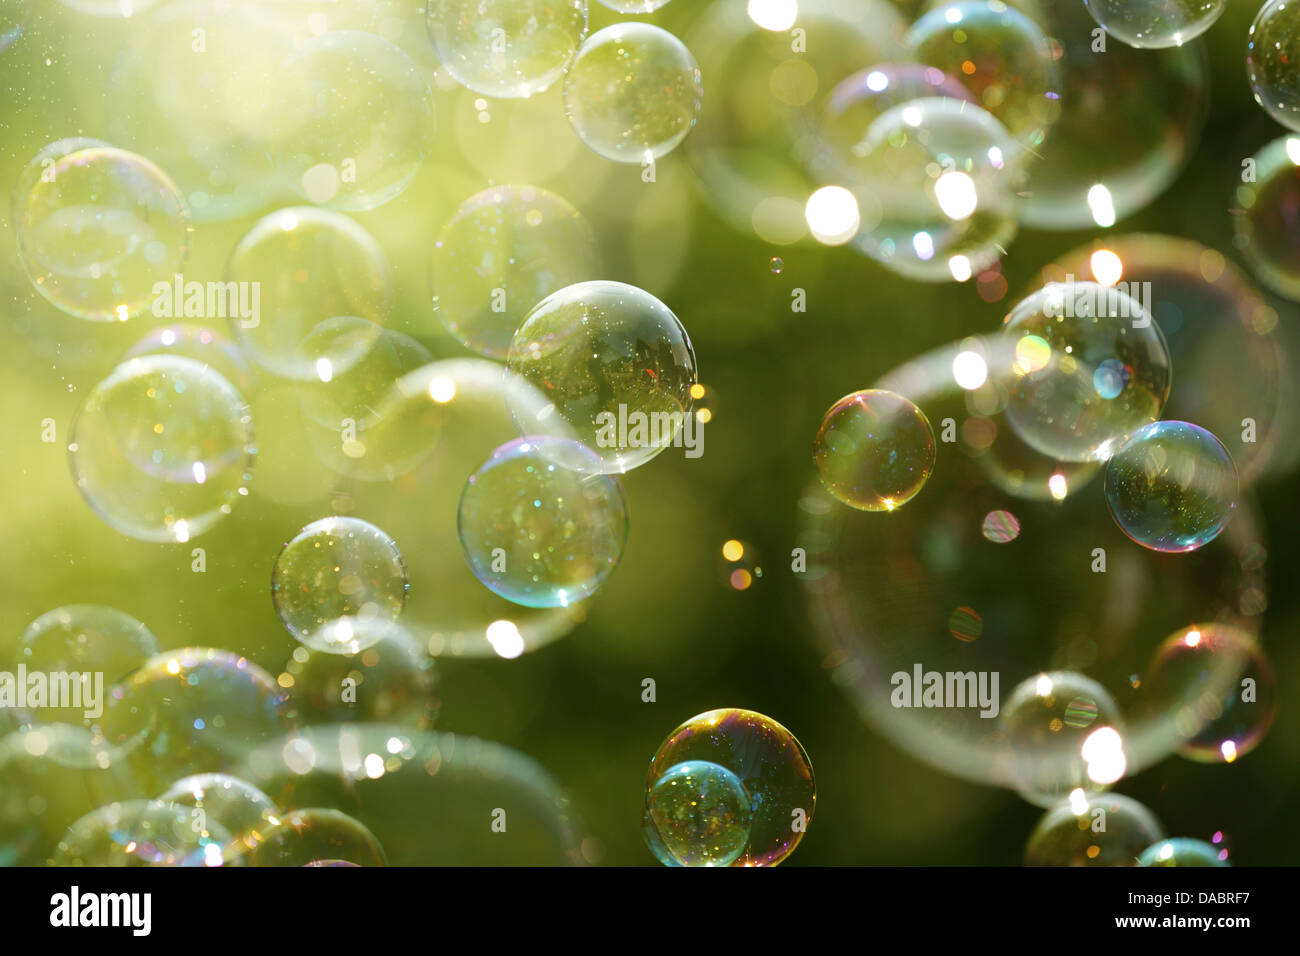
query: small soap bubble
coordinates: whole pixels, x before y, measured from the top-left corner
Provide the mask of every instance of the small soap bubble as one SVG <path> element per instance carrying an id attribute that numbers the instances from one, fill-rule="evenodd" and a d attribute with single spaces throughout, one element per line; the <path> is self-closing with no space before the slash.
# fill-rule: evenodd
<path id="1" fill-rule="evenodd" d="M 988 512 L 983 521 L 981 531 L 984 537 L 991 542 L 1001 544 L 1015 540 L 1020 534 L 1020 520 L 1013 514 L 1005 509 Z"/>
<path id="2" fill-rule="evenodd" d="M 1224 867 L 1229 865 L 1220 856 L 1220 851 L 1215 847 L 1203 841 L 1189 838 L 1173 838 L 1157 842 L 1142 852 L 1138 859 L 1138 865 L 1145 867 Z"/>
<path id="3" fill-rule="evenodd" d="M 924 486 L 934 467 L 936 454 L 934 437 L 929 421 L 921 410 L 906 398 L 888 391 L 869 389 L 849 394 L 834 404 L 824 416 L 814 444 L 814 456 L 823 484 L 842 503 L 864 511 L 891 511 L 912 499 Z"/>
<path id="4" fill-rule="evenodd" d="M 753 813 L 750 796 L 734 773 L 720 765 L 700 760 L 691 760 L 672 766 L 653 784 L 647 797 L 648 824 L 657 832 L 646 840 L 653 850 L 661 846 L 670 859 L 661 861 L 671 866 L 729 866 L 743 853 L 749 841 Z"/>
<path id="5" fill-rule="evenodd" d="M 248 865 L 262 867 L 307 866 L 324 861 L 349 863 L 358 866 L 386 866 L 386 856 L 375 835 L 356 819 L 338 810 L 326 808 L 306 808 L 295 810 L 274 818 L 261 835 L 261 839 L 242 854 Z"/>

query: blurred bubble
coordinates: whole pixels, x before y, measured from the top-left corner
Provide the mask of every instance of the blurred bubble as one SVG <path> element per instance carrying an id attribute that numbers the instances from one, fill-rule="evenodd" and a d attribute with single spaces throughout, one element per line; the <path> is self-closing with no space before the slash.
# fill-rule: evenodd
<path id="1" fill-rule="evenodd" d="M 981 529 L 983 535 L 986 539 L 995 543 L 1006 543 L 1016 539 L 1019 535 L 1020 527 L 1019 519 L 1012 513 L 1003 509 L 989 512 L 985 517 Z"/>
<path id="2" fill-rule="evenodd" d="M 435 52 L 444 67 L 456 81 L 476 92 L 492 97 L 528 97 L 547 88 L 569 68 L 587 31 L 587 0 L 431 0 L 427 6 L 427 27 Z"/>
<path id="3" fill-rule="evenodd" d="M 601 474 L 597 457 L 578 443 L 553 438 L 523 438 L 504 445 L 467 481 L 461 499 L 458 523 L 460 542 L 473 572 L 485 586 L 506 599 L 528 607 L 566 607 L 590 596 L 602 586 L 622 559 L 628 533 L 628 511 L 622 490 L 615 478 Z M 585 460 L 587 466 L 578 472 L 556 462 Z"/>
<path id="4" fill-rule="evenodd" d="M 110 771 L 101 767 L 73 768 L 52 759 L 59 749 L 65 727 L 53 726 L 35 730 L 10 732 L 0 739 L 0 866 L 44 865 L 69 825 L 101 804 L 100 794 L 110 787 Z M 83 748 L 84 740 L 79 736 L 71 742 L 74 747 Z M 0 720 L 6 715 L 0 710 Z"/>
<path id="5" fill-rule="evenodd" d="M 1294 68 L 1295 58 L 1300 52 L 1300 8 L 1286 0 L 1268 0 L 1259 10 L 1250 28 L 1246 59 L 1247 70 L 1256 101 L 1277 121 L 1290 129 L 1300 131 L 1300 82 Z"/>
<path id="6" fill-rule="evenodd" d="M 276 818 L 263 832 L 260 839 L 248 847 L 245 854 L 248 865 L 266 867 L 299 866 L 310 865 L 319 861 L 341 861 L 360 866 L 386 866 L 385 853 L 375 836 L 360 822 L 337 810 L 325 808 L 308 808 L 293 811 Z"/>
<path id="7" fill-rule="evenodd" d="M 1255 749 L 1272 726 L 1275 710 L 1275 680 L 1271 664 L 1250 633 L 1224 623 L 1214 622 L 1194 625 L 1171 635 L 1159 646 L 1146 670 L 1141 689 L 1148 711 L 1170 724 L 1178 739 L 1178 754 L 1202 763 L 1231 763 Z"/>
<path id="8" fill-rule="evenodd" d="M 391 276 L 387 258 L 378 243 L 355 221 L 339 213 L 311 207 L 295 207 L 276 211 L 259 220 L 237 245 L 226 266 L 226 285 L 238 282 L 239 314 L 229 315 L 238 342 L 255 362 L 276 374 L 292 379 L 309 381 L 320 378 L 320 362 L 324 358 L 337 373 L 355 364 L 374 342 L 355 335 L 331 337 L 327 343 L 345 350 L 326 354 L 313 353 L 307 336 L 325 320 L 346 315 L 383 324 L 391 303 Z"/>
<path id="9" fill-rule="evenodd" d="M 393 539 L 381 529 L 357 518 L 332 516 L 308 524 L 284 545 L 275 563 L 271 589 L 278 616 L 290 633 L 309 648 L 327 653 L 353 655 L 381 637 L 383 631 L 367 626 L 369 619 L 396 620 L 400 614 L 409 585 L 404 560 Z"/>
<path id="10" fill-rule="evenodd" d="M 1025 865 L 1030 866 L 1135 866 L 1144 849 L 1163 837 L 1163 827 L 1151 812 L 1135 800 L 1115 793 L 1074 800 L 1048 811 L 1030 836 L 1025 852 Z"/>
<path id="11" fill-rule="evenodd" d="M 188 209 L 175 185 L 164 172 L 143 156 L 109 146 L 85 146 L 81 140 L 62 141 L 46 146 L 22 172 L 14 197 L 13 219 L 21 262 L 37 290 L 56 307 L 76 317 L 96 321 L 125 321 L 143 312 L 156 299 L 156 283 L 169 281 L 180 269 L 188 250 L 191 228 Z"/>
<path id="12" fill-rule="evenodd" d="M 230 835 L 230 840 L 223 849 L 223 858 L 228 861 L 269 827 L 279 811 L 272 800 L 252 784 L 227 774 L 207 773 L 184 777 L 158 796 L 159 801 L 189 809 L 190 824 L 205 829 L 209 820 Z"/>
<path id="13" fill-rule="evenodd" d="M 724 767 L 702 760 L 691 760 L 670 767 L 656 780 L 646 798 L 648 821 L 656 831 L 653 838 L 647 838 L 652 848 L 662 845 L 668 856 L 667 865 L 690 866 L 729 866 L 744 852 L 750 840 L 750 827 L 753 817 L 750 796 L 736 775 Z"/>
<path id="14" fill-rule="evenodd" d="M 759 563 L 758 551 L 753 544 L 735 539 L 730 539 L 724 542 L 720 550 L 720 576 L 728 588 L 737 591 L 745 591 L 755 585 L 763 576 L 763 569 Z"/>
<path id="15" fill-rule="evenodd" d="M 516 331 L 530 310 L 547 296 L 599 272 L 599 253 L 593 231 L 581 213 L 560 196 L 528 185 L 508 185 L 487 189 L 466 200 L 442 232 L 431 257 L 430 279 L 434 308 L 443 325 L 467 348 L 492 358 L 505 359 Z"/>
<path id="16" fill-rule="evenodd" d="M 399 47 L 376 35 L 357 31 L 336 31 L 307 40 L 286 62 L 275 79 L 276 112 L 287 120 L 274 142 L 276 165 L 299 195 L 316 204 L 351 211 L 373 209 L 389 201 L 404 191 L 431 150 L 434 131 L 434 103 L 429 87 L 419 69 Z"/>
<path id="17" fill-rule="evenodd" d="M 752 817 L 743 851 L 731 859 L 734 866 L 769 866 L 779 864 L 795 850 L 814 814 L 816 796 L 812 766 L 801 744 L 784 726 L 757 712 L 734 708 L 712 710 L 692 718 L 675 729 L 658 749 L 648 772 L 646 806 L 650 810 L 661 781 L 678 765 L 689 762 L 705 762 L 721 766 L 737 779 L 751 799 Z M 676 844 L 678 834 L 668 833 L 652 811 L 651 815 L 665 848 Z M 727 840 L 728 848 L 740 834 L 731 834 Z"/>
<path id="18" fill-rule="evenodd" d="M 1128 45 L 1142 49 L 1157 49 L 1180 46 L 1201 35 L 1216 22 L 1225 9 L 1225 0 L 1092 0 L 1084 0 L 1084 4 L 1095 20 L 1110 34 Z"/>
<path id="19" fill-rule="evenodd" d="M 1184 552 L 1199 549 L 1219 535 L 1235 510 L 1239 487 L 1236 467 L 1223 445 L 1211 432 L 1186 422 L 1161 421 L 1140 428 L 1122 444 L 1107 464 L 1105 484 L 1109 510 L 1123 532 L 1140 545 L 1160 552 Z"/>
<path id="20" fill-rule="evenodd" d="M 1154 844 L 1141 853 L 1138 859 L 1138 865 L 1145 867 L 1222 867 L 1229 865 L 1220 859 L 1218 849 L 1202 841 L 1188 838 L 1174 838 L 1160 841 Z"/>
<path id="21" fill-rule="evenodd" d="M 935 464 L 935 443 L 929 420 L 910 400 L 889 391 L 870 389 L 849 394 L 834 404 L 824 416 L 814 443 L 814 456 L 823 484 L 840 502 L 863 511 L 892 511 L 912 499 L 924 486 Z"/>
<path id="22" fill-rule="evenodd" d="M 914 22 L 906 41 L 916 59 L 963 84 L 970 92 L 972 99 L 1000 121 L 1014 139 L 1033 148 L 1041 144 L 1061 111 L 1060 95 L 1061 81 L 1050 44 L 1037 24 L 1024 14 L 996 0 L 962 0 L 934 8 Z"/>
<path id="23" fill-rule="evenodd" d="M 194 360 L 220 374 L 243 396 L 251 396 L 256 388 L 255 373 L 243 354 L 233 342 L 220 332 L 204 326 L 189 324 L 172 324 L 152 329 L 122 356 L 122 360 L 157 354 L 174 355 Z"/>
<path id="24" fill-rule="evenodd" d="M 1070 461 L 1104 461 L 1114 453 L 1119 442 L 1138 428 L 1157 419 L 1170 393 L 1171 363 L 1166 340 L 1144 304 L 1119 288 L 1069 280 L 1050 284 L 1017 304 L 1004 319 L 1002 335 L 1016 343 L 1018 382 L 1007 410 L 1008 420 L 1027 444 L 1047 455 Z"/>
<path id="25" fill-rule="evenodd" d="M 1296 252 L 1300 228 L 1293 210 L 1300 199 L 1300 137 L 1288 135 L 1270 142 L 1253 157 L 1254 177 L 1237 187 L 1237 200 L 1242 210 L 1233 216 L 1234 245 L 1241 250 L 1254 275 L 1273 291 L 1291 300 L 1300 300 L 1300 258 Z"/>
<path id="26" fill-rule="evenodd" d="M 230 841 L 230 834 L 215 821 L 196 827 L 187 807 L 156 800 L 132 800 L 105 805 L 73 823 L 55 849 L 49 861 L 52 866 L 97 867 L 148 866 L 222 866 L 221 848 Z"/>
<path id="27" fill-rule="evenodd" d="M 68 451 L 78 489 L 99 518 L 123 534 L 146 541 L 184 542 L 211 529 L 246 494 L 254 450 L 251 417 L 242 396 L 217 372 L 188 357 L 155 354 L 126 360 L 91 390 L 73 422 Z"/>
<path id="28" fill-rule="evenodd" d="M 773 257 L 770 261 L 769 265 L 770 269 L 773 273 L 778 275 L 782 273 L 785 265 L 784 260 L 780 257 Z"/>
<path id="29" fill-rule="evenodd" d="M 703 94 L 700 69 L 690 51 L 675 35 L 650 24 L 631 22 L 609 26 L 586 38 L 565 77 L 564 96 L 567 115 L 578 136 L 591 150 L 612 161 L 636 164 L 649 163 L 671 152 L 692 130 L 700 114 Z"/>
<path id="30" fill-rule="evenodd" d="M 685 329 L 670 309 L 655 297 L 636 287 L 617 282 L 599 281 L 573 284 L 543 299 L 526 317 L 511 346 L 507 368 L 539 390 L 551 404 L 537 411 L 531 390 L 516 398 L 511 388 L 511 409 L 521 436 L 572 436 L 600 456 L 597 464 L 582 456 L 567 466 L 620 474 L 646 463 L 670 445 L 696 440 L 694 422 L 687 419 L 691 406 L 690 388 L 698 381 L 695 354 Z"/>

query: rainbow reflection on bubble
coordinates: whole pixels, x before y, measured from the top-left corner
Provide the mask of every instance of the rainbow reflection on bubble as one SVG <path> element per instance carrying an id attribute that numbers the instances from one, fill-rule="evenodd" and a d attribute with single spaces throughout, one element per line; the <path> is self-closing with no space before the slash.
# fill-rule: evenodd
<path id="1" fill-rule="evenodd" d="M 665 865 L 692 866 L 728 866 L 742 854 L 749 841 L 753 812 L 750 795 L 735 774 L 720 765 L 706 761 L 692 760 L 672 766 L 651 787 L 646 800 L 646 827 L 655 831 L 646 835 L 647 843 Z"/>

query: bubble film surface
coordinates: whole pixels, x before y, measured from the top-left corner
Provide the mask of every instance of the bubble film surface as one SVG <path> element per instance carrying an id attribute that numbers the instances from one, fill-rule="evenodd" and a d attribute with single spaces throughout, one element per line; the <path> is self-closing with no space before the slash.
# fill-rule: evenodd
<path id="1" fill-rule="evenodd" d="M 843 397 L 828 410 L 815 440 L 814 457 L 824 484 L 835 497 L 849 506 L 866 511 L 891 511 L 909 501 L 922 489 L 934 466 L 935 446 L 930 423 L 918 408 L 902 396 L 883 390 L 866 390 Z"/>
<path id="2" fill-rule="evenodd" d="M 704 761 L 687 761 L 670 768 L 655 782 L 647 799 L 648 827 L 652 826 L 655 832 L 646 839 L 652 848 L 663 846 L 667 859 L 660 859 L 667 865 L 692 866 L 728 866 L 742 854 L 749 840 L 752 817 L 751 798 L 735 774 L 723 767 Z"/>

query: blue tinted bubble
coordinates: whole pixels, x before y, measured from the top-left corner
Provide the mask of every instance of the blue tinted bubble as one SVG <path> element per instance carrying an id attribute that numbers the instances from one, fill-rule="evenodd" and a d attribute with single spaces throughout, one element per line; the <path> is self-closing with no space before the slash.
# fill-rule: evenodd
<path id="1" fill-rule="evenodd" d="M 728 866 L 740 856 L 748 843 L 753 814 L 751 797 L 737 776 L 725 767 L 706 761 L 687 761 L 671 767 L 652 786 L 647 799 L 646 828 L 655 830 L 654 839 L 647 834 L 647 842 L 662 862 L 665 852 L 670 858 L 668 865 L 695 866 Z"/>
<path id="2" fill-rule="evenodd" d="M 1202 841 L 1188 838 L 1173 838 L 1160 841 L 1147 848 L 1138 858 L 1138 865 L 1145 867 L 1224 867 L 1229 865 L 1220 856 L 1220 849 Z"/>

